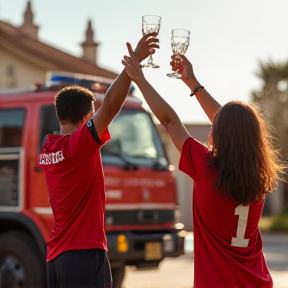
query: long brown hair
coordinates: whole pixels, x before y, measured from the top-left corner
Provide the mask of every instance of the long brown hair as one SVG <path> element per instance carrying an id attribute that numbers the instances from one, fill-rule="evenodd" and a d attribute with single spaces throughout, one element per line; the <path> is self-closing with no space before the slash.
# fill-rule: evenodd
<path id="1" fill-rule="evenodd" d="M 231 197 L 240 204 L 247 205 L 254 201 L 263 199 L 265 195 L 277 187 L 277 180 L 283 174 L 285 167 L 284 163 L 280 159 L 279 153 L 273 148 L 271 135 L 269 130 L 269 126 L 262 117 L 255 107 L 246 103 L 239 101 L 232 101 L 225 105 L 216 113 L 211 131 L 212 141 L 211 153 L 212 157 L 210 164 L 212 163 L 216 165 L 219 173 L 215 183 L 216 190 L 221 193 Z"/>

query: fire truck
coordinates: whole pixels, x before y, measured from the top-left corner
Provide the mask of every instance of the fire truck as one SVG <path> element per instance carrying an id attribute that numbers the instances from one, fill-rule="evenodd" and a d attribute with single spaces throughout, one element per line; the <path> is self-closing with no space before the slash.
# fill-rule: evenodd
<path id="1" fill-rule="evenodd" d="M 0 287 L 13 288 L 33 288 L 46 287 L 45 265 L 46 247 L 53 224 L 53 217 L 44 175 L 37 159 L 46 134 L 59 133 L 60 129 L 54 106 L 54 97 L 58 90 L 68 85 L 78 85 L 91 89 L 95 94 L 95 109 L 99 108 L 103 100 L 105 92 L 111 84 L 112 80 L 94 76 L 65 73 L 50 73 L 49 80 L 43 85 L 38 84 L 25 89 L 11 89 L 0 91 Z M 101 153 L 105 178 L 106 204 L 105 226 L 112 272 L 116 288 L 121 287 L 125 272 L 125 266 L 133 266 L 140 269 L 157 267 L 165 257 L 174 257 L 184 254 L 184 235 L 183 224 L 179 223 L 176 186 L 172 167 L 169 163 L 152 117 L 143 106 L 142 100 L 134 96 L 128 96 L 122 109 L 109 127 L 111 138 L 101 149 Z"/>

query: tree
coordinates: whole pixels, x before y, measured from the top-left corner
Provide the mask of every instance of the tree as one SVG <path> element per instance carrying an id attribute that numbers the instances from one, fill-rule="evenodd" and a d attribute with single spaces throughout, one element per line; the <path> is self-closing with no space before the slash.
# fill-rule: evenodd
<path id="1" fill-rule="evenodd" d="M 285 159 L 288 159 L 288 62 L 282 63 L 277 63 L 270 61 L 266 63 L 260 63 L 259 71 L 255 74 L 262 80 L 262 86 L 261 90 L 252 92 L 252 101 L 256 103 L 264 112 L 264 116 L 266 120 L 273 128 L 272 132 L 274 137 L 276 146 L 277 146 Z M 285 184 L 286 206 L 288 206 L 288 186 Z"/>
<path id="2" fill-rule="evenodd" d="M 277 143 L 281 151 L 286 158 L 288 158 L 288 62 L 284 63 L 274 63 L 270 61 L 267 63 L 260 63 L 260 67 L 259 71 L 256 75 L 263 81 L 262 90 L 252 93 L 252 99 L 264 112 L 264 116 L 266 120 L 274 129 L 273 133 L 275 137 Z"/>

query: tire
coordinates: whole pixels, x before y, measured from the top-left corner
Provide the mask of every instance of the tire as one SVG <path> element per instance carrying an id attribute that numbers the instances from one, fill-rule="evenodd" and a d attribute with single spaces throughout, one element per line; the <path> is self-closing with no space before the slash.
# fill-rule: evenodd
<path id="1" fill-rule="evenodd" d="M 33 288 L 46 287 L 45 268 L 45 260 L 40 257 L 38 250 L 38 248 L 32 238 L 28 235 L 19 231 L 10 231 L 12 232 L 7 232 L 0 235 L 0 288 Z"/>
<path id="2" fill-rule="evenodd" d="M 115 267 L 111 269 L 112 273 L 112 277 L 114 286 L 114 288 L 122 288 L 123 281 L 125 273 L 125 266 L 121 266 L 119 267 Z"/>

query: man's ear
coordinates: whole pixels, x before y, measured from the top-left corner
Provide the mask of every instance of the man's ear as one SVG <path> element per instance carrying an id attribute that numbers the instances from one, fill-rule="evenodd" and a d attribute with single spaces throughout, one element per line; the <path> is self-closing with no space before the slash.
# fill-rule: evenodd
<path id="1" fill-rule="evenodd" d="M 59 120 L 59 124 L 63 126 L 64 125 L 68 122 L 65 120 L 61 120 L 57 119 Z"/>
<path id="2" fill-rule="evenodd" d="M 92 111 L 91 113 L 90 113 L 83 117 L 83 123 L 84 123 L 88 122 L 93 115 Z"/>

